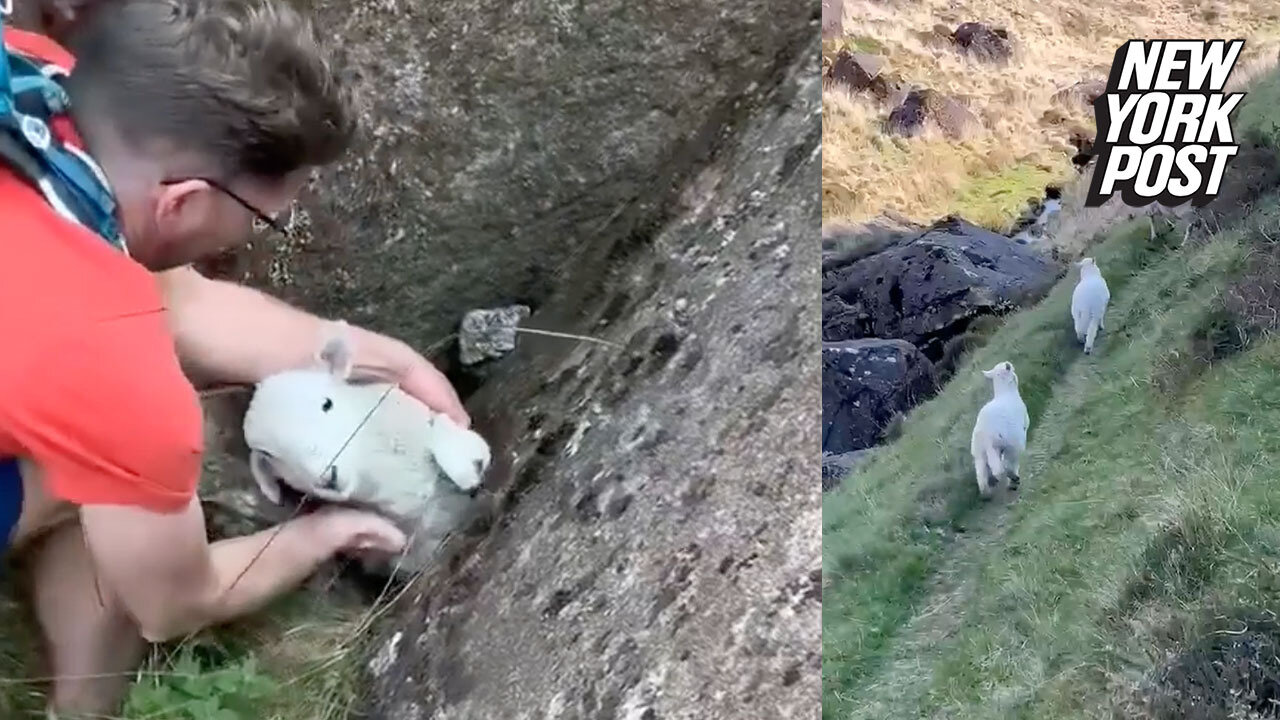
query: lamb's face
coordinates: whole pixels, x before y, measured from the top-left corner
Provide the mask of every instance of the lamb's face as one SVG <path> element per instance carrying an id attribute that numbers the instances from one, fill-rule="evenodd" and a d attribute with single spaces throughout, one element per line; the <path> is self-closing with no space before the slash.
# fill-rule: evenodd
<path id="1" fill-rule="evenodd" d="M 1081 276 L 1084 277 L 1098 272 L 1098 268 L 1094 259 L 1090 257 L 1085 257 L 1077 263 L 1079 267 Z"/>
<path id="2" fill-rule="evenodd" d="M 251 451 L 251 468 L 260 486 L 271 499 L 278 501 L 280 492 L 270 486 L 278 481 L 323 500 L 340 501 L 349 499 L 357 480 L 358 429 L 376 401 L 367 399 L 368 393 L 353 392 L 353 387 L 319 369 L 284 371 L 265 379 L 257 385 L 244 421 L 245 440 Z"/>

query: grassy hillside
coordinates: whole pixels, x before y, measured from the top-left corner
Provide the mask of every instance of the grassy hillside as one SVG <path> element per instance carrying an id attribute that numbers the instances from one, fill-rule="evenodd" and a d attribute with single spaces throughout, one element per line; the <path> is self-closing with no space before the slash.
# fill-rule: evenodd
<path id="1" fill-rule="evenodd" d="M 1072 273 L 1040 304 L 1010 317 L 985 347 L 970 356 L 941 395 L 912 412 L 897 443 L 877 450 L 873 461 L 824 498 L 824 718 L 1061 718 L 1112 717 L 1207 718 L 1264 717 L 1244 711 L 1258 698 L 1280 690 L 1280 412 L 1280 339 L 1271 334 L 1280 322 L 1280 193 L 1274 189 L 1255 201 L 1245 219 L 1221 227 L 1132 219 L 1110 230 L 1090 249 L 1111 285 L 1113 300 L 1098 349 L 1088 358 L 1075 345 L 1069 314 Z M 1021 492 L 982 503 L 978 497 L 967 446 L 973 418 L 991 390 L 979 371 L 1003 360 L 1014 362 L 1032 421 Z M 1279 122 L 1280 73 L 1255 86 L 1237 122 L 1245 136 L 1266 140 Z M 1223 710 L 1201 714 L 1176 700 L 1201 694 L 1222 701 Z"/>
<path id="2" fill-rule="evenodd" d="M 995 230 L 1005 230 L 1022 210 L 1028 197 L 1039 197 L 1046 183 L 1060 183 L 1072 177 L 1070 136 L 1073 130 L 1094 128 L 1091 110 L 1054 107 L 1052 94 L 1083 79 L 1105 79 L 1116 48 L 1129 38 L 1245 37 L 1241 65 L 1275 58 L 1280 41 L 1280 4 L 1270 0 L 1105 0 L 1090 3 L 1073 0 L 920 0 L 911 2 L 844 0 L 845 38 L 825 42 L 824 53 L 830 57 L 841 48 L 874 53 L 886 58 L 886 70 L 914 85 L 933 88 L 965 102 L 981 121 L 983 129 L 962 143 L 934 135 L 909 140 L 883 135 L 879 124 L 890 110 L 862 96 L 831 88 L 823 92 L 823 220 L 828 221 L 863 221 L 889 209 L 922 223 L 953 211 Z M 935 23 L 952 29 L 969 20 L 1007 28 L 1015 41 L 1016 58 L 1005 68 L 969 61 L 953 49 L 926 38 Z"/>

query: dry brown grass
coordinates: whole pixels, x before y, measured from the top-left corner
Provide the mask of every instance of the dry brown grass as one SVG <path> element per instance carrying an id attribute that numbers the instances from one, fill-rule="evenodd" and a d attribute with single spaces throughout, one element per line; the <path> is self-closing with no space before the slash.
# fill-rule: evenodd
<path id="1" fill-rule="evenodd" d="M 917 86 L 930 87 L 962 100 L 981 120 L 983 128 L 963 141 L 949 141 L 935 134 L 911 140 L 884 136 L 878 127 L 889 109 L 863 96 L 832 88 L 823 92 L 823 221 L 865 221 L 885 211 L 895 211 L 920 223 L 954 211 L 994 229 L 1007 229 L 1029 195 L 1037 195 L 1043 185 L 1072 177 L 1070 132 L 1079 127 L 1094 129 L 1091 109 L 1057 110 L 1050 98 L 1058 90 L 1084 79 L 1105 79 L 1116 48 L 1128 38 L 1245 37 L 1242 65 L 1273 61 L 1280 46 L 1280 3 L 1273 0 L 1110 0 L 1088 3 L 1077 0 L 844 0 L 845 36 L 823 44 L 828 55 L 841 46 L 875 52 L 887 58 L 886 70 Z M 953 49 L 922 38 L 936 23 L 953 28 L 963 21 L 977 21 L 1008 28 L 1016 44 L 1014 58 L 1005 68 L 970 61 Z"/>

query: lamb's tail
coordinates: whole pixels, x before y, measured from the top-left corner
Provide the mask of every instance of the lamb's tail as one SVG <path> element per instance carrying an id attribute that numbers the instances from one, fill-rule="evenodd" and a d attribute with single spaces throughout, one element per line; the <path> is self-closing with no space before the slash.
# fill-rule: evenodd
<path id="1" fill-rule="evenodd" d="M 1101 323 L 1101 315 L 1095 315 L 1090 317 L 1087 325 L 1084 348 L 1085 354 L 1091 354 L 1098 330 Z"/>

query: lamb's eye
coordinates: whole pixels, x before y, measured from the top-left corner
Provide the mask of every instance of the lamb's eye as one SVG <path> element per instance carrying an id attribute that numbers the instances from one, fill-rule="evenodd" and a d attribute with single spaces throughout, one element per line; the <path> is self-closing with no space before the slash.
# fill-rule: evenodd
<path id="1" fill-rule="evenodd" d="M 322 411 L 327 412 L 331 410 L 333 406 L 333 401 L 329 398 L 325 398 L 325 399 L 322 405 Z"/>

